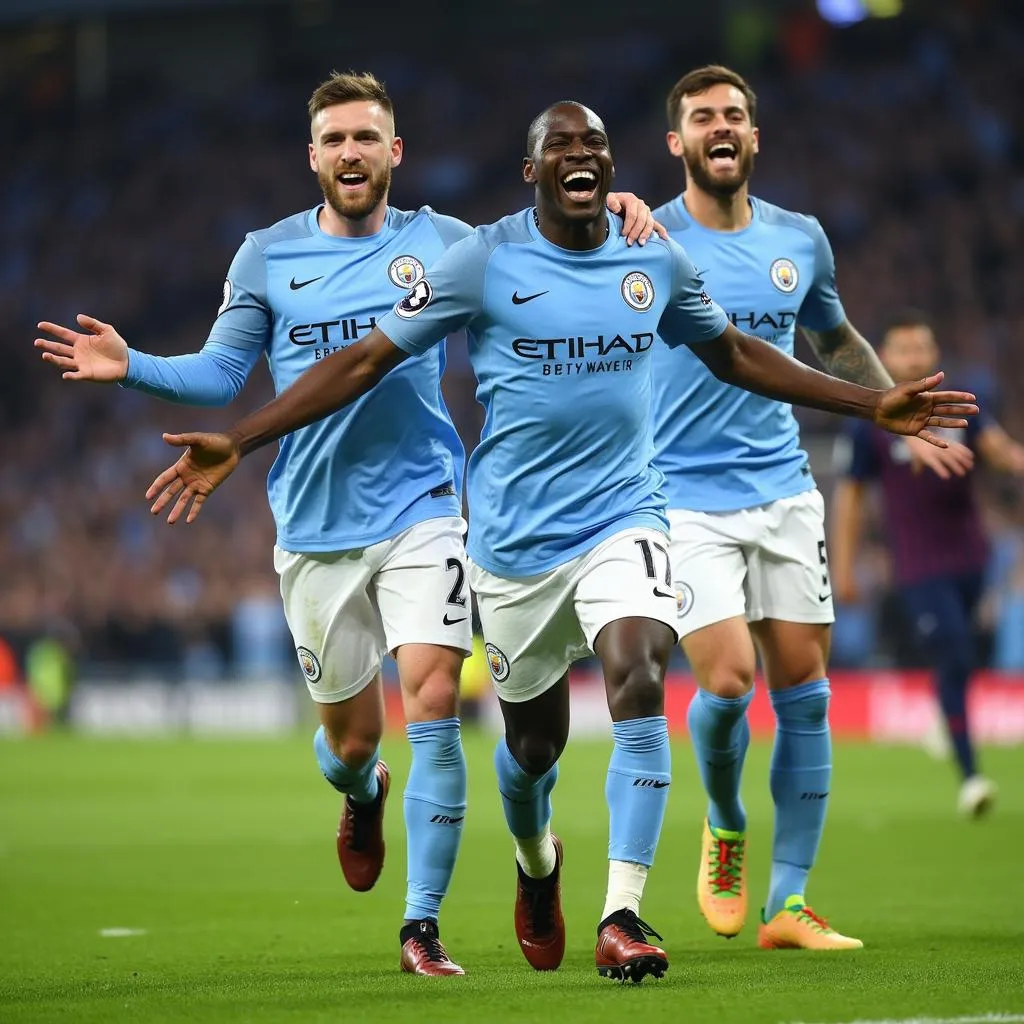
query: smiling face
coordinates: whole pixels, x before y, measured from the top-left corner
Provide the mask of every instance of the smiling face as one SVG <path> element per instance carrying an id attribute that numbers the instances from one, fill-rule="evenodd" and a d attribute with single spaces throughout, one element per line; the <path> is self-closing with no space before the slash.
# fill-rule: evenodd
<path id="1" fill-rule="evenodd" d="M 339 217 L 351 220 L 364 220 L 386 202 L 393 168 L 401 162 L 403 141 L 395 136 L 393 120 L 389 112 L 377 102 L 358 100 L 328 106 L 316 113 L 311 122 L 312 141 L 309 146 L 310 166 L 317 176 L 326 202 Z"/>
<path id="2" fill-rule="evenodd" d="M 718 83 L 703 91 L 682 96 L 679 107 L 679 122 L 677 130 L 668 132 L 668 145 L 672 154 L 683 159 L 689 180 L 699 189 L 716 196 L 731 196 L 746 184 L 752 172 L 759 142 L 758 130 L 752 123 L 746 97 L 734 84 Z"/>
<path id="3" fill-rule="evenodd" d="M 524 181 L 536 185 L 538 203 L 548 213 L 567 223 L 594 221 L 605 216 L 605 204 L 614 172 L 608 139 L 601 121 L 594 112 L 579 104 L 566 102 L 551 107 L 534 121 L 528 137 L 529 156 L 524 160 Z"/>

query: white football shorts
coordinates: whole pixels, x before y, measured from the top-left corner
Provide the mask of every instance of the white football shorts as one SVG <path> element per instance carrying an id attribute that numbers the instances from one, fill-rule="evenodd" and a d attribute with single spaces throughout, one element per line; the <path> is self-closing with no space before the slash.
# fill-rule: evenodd
<path id="1" fill-rule="evenodd" d="M 648 528 L 631 528 L 606 539 L 586 553 L 539 575 L 512 578 L 495 575 L 470 561 L 469 577 L 478 605 L 492 679 L 499 698 L 511 702 L 524 702 L 543 694 L 563 676 L 571 663 L 592 654 L 597 636 L 606 624 L 625 617 L 644 617 L 663 622 L 676 632 L 676 596 L 670 582 L 668 539 L 663 533 Z"/>
<path id="2" fill-rule="evenodd" d="M 672 572 L 678 599 L 677 631 L 682 638 L 713 623 L 743 615 L 749 623 L 767 618 L 798 623 L 833 623 L 834 613 L 825 542 L 824 500 L 817 488 L 798 495 L 748 509 L 717 513 L 670 509 Z"/>
<path id="3" fill-rule="evenodd" d="M 444 646 L 472 652 L 471 606 L 466 582 L 465 521 L 460 517 L 441 517 L 418 522 L 394 537 L 365 548 L 341 552 L 289 552 L 275 546 L 274 563 L 280 578 L 285 614 L 296 647 L 299 663 L 314 702 L 334 703 L 349 699 L 366 687 L 380 669 L 383 657 L 402 645 L 412 643 Z"/>

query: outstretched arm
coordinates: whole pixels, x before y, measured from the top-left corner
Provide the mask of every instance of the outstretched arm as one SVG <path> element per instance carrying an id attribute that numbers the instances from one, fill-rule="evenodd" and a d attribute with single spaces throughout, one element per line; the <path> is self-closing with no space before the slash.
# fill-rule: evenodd
<path id="1" fill-rule="evenodd" d="M 835 413 L 869 419 L 890 432 L 918 436 L 939 447 L 947 447 L 947 443 L 929 431 L 929 427 L 965 427 L 967 422 L 961 417 L 975 414 L 974 396 L 968 393 L 931 391 L 942 381 L 942 373 L 914 382 L 906 382 L 886 391 L 866 388 L 816 371 L 785 354 L 773 345 L 743 333 L 730 324 L 714 341 L 691 345 L 693 350 L 715 376 L 726 382 L 772 399 Z"/>
<path id="2" fill-rule="evenodd" d="M 840 325 L 832 329 L 820 331 L 802 327 L 803 332 L 822 366 L 835 377 L 870 388 L 886 390 L 894 383 L 870 343 L 853 326 L 849 320 L 844 319 Z"/>
<path id="3" fill-rule="evenodd" d="M 317 363 L 298 378 L 294 384 L 260 409 L 241 420 L 227 433 L 164 434 L 164 439 L 173 446 L 187 448 L 177 462 L 158 476 L 145 494 L 154 502 L 150 510 L 156 515 L 175 500 L 167 521 L 173 524 L 192 502 L 185 521 L 193 522 L 206 498 L 233 472 L 241 457 L 289 433 L 337 411 L 367 392 L 393 368 L 409 356 L 376 327 L 365 338 Z"/>
<path id="4" fill-rule="evenodd" d="M 270 402 L 238 422 L 228 433 L 242 456 L 304 426 L 317 421 L 346 406 L 367 392 L 392 369 L 410 355 L 396 346 L 378 328 L 374 328 L 366 337 L 316 363 L 302 374 L 292 385 Z"/>
<path id="5" fill-rule="evenodd" d="M 803 332 L 822 366 L 835 377 L 870 388 L 889 389 L 894 385 L 892 379 L 868 340 L 856 330 L 849 320 L 844 318 L 837 327 L 826 330 L 813 330 L 802 326 Z M 942 479 L 949 479 L 951 475 L 963 476 L 973 468 L 974 454 L 968 446 L 953 441 L 947 448 L 940 448 L 920 438 L 910 438 L 908 443 L 915 469 L 926 467 Z"/>

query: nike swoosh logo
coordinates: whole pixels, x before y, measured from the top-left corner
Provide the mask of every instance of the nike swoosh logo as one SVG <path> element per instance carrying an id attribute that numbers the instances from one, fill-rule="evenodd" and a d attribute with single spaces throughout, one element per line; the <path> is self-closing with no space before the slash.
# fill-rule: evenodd
<path id="1" fill-rule="evenodd" d="M 518 305 L 523 304 L 543 295 L 549 293 L 546 289 L 545 291 L 522 297 L 519 296 L 517 291 L 513 293 L 512 300 L 513 304 Z"/>
<path id="2" fill-rule="evenodd" d="M 670 598 L 677 601 L 677 595 L 673 592 L 664 591 L 654 586 L 653 591 L 654 596 Z"/>
<path id="3" fill-rule="evenodd" d="M 323 275 L 301 282 L 297 282 L 293 276 L 289 286 L 291 290 L 298 290 L 318 281 L 322 279 Z"/>
<path id="4" fill-rule="evenodd" d="M 703 280 L 704 275 L 711 269 L 709 268 L 702 270 L 696 270 L 696 275 Z"/>
<path id="5" fill-rule="evenodd" d="M 443 623 L 446 625 L 452 625 L 466 621 L 467 617 L 455 618 L 456 619 L 449 618 L 448 614 L 446 613 L 443 618 Z"/>
<path id="6" fill-rule="evenodd" d="M 669 782 L 655 781 L 654 780 L 652 788 L 658 789 L 665 788 L 671 784 Z"/>
<path id="7" fill-rule="evenodd" d="M 818 597 L 819 602 L 823 603 L 830 599 L 832 596 L 831 592 L 823 595 L 819 594 Z"/>

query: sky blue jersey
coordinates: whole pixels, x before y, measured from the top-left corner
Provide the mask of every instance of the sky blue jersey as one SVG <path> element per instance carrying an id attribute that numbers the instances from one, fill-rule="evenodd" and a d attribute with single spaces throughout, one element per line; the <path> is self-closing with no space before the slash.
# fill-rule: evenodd
<path id="1" fill-rule="evenodd" d="M 669 507 L 701 511 L 726 511 L 749 508 L 806 491 L 814 486 L 806 454 L 800 447 L 798 428 L 791 406 L 719 382 L 689 349 L 658 346 L 654 358 L 654 390 L 656 463 L 664 473 Z M 796 324 L 820 331 L 838 327 L 846 317 L 836 290 L 834 260 L 826 236 L 817 220 L 751 198 L 752 222 L 736 233 L 716 231 L 701 226 L 687 213 L 680 195 L 654 212 L 656 217 L 686 250 L 706 288 L 740 330 L 767 340 L 792 356 Z"/>
<path id="2" fill-rule="evenodd" d="M 412 213 L 389 208 L 383 229 L 372 237 L 342 238 L 325 234 L 317 224 L 318 207 L 248 235 L 230 266 L 221 308 L 202 353 L 163 360 L 130 351 L 128 385 L 177 401 L 220 405 L 233 397 L 260 356 L 266 354 L 277 393 L 284 390 L 315 362 L 363 337 L 449 246 L 470 234 L 470 226 L 424 207 Z M 268 492 L 280 547 L 294 551 L 336 551 L 357 549 L 396 535 L 418 521 L 460 513 L 465 451 L 444 405 L 439 384 L 445 360 L 442 332 L 422 357 L 406 361 L 353 405 L 283 438 L 268 478 Z"/>
<path id="3" fill-rule="evenodd" d="M 610 535 L 635 525 L 667 530 L 662 474 L 652 465 L 651 360 L 659 332 L 668 344 L 711 342 L 727 329 L 727 317 L 704 292 L 692 265 L 679 245 L 654 238 L 644 247 L 627 247 L 610 215 L 608 239 L 598 248 L 584 252 L 563 250 L 542 237 L 531 209 L 476 230 L 470 237 L 454 245 L 378 326 L 401 349 L 418 356 L 455 328 L 467 328 L 470 359 L 478 381 L 477 397 L 486 411 L 481 440 L 469 462 L 470 556 L 485 569 L 503 576 L 522 577 L 544 572 L 588 550 Z"/>

